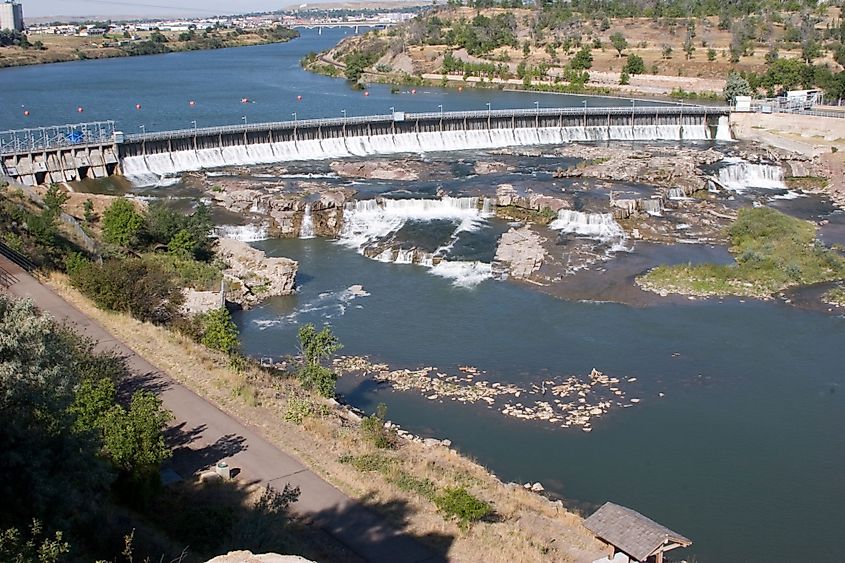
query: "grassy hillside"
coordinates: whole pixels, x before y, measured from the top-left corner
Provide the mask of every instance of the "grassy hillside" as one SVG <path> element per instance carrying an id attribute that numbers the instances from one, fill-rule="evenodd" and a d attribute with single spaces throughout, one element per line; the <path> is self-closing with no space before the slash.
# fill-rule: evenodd
<path id="1" fill-rule="evenodd" d="M 684 91 L 721 94 L 729 72 L 742 73 L 761 92 L 816 82 L 839 93 L 845 80 L 832 85 L 830 76 L 840 72 L 845 58 L 845 39 L 838 6 L 779 2 L 738 3 L 729 8 L 713 3 L 690 5 L 680 2 L 654 3 L 625 0 L 597 3 L 542 4 L 530 9 L 506 0 L 504 7 L 490 2 L 471 7 L 455 4 L 433 9 L 402 26 L 349 38 L 330 51 L 305 61 L 313 70 L 383 81 L 438 78 L 454 81 L 506 83 L 528 87 L 546 84 L 577 83 L 657 94 Z M 774 66 L 775 72 L 763 79 Z"/>

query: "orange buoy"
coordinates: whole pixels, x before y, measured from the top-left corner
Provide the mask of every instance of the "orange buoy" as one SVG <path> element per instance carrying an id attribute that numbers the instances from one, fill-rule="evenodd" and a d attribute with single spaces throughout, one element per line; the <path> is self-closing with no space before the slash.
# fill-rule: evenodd
<path id="1" fill-rule="evenodd" d="M 459 86 L 458 89 L 459 92 L 463 91 L 463 87 L 461 86 Z"/>
<path id="2" fill-rule="evenodd" d="M 80 105 L 77 109 L 78 114 L 79 113 L 83 113 L 84 112 L 84 108 L 81 106 Z"/>
<path id="3" fill-rule="evenodd" d="M 23 113 L 24 116 L 27 117 L 31 114 L 30 113 L 29 110 L 25 110 Z"/>

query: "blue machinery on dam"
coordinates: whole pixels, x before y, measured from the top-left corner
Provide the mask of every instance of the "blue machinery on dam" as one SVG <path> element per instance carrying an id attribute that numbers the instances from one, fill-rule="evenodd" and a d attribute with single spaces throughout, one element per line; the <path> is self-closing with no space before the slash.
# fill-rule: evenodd
<path id="1" fill-rule="evenodd" d="M 726 138 L 730 108 L 695 106 L 633 106 L 629 107 L 561 108 L 415 113 L 397 112 L 385 115 L 301 120 L 219 127 L 197 128 L 127 135 L 116 129 L 113 121 L 0 132 L 0 172 L 28 185 L 96 178 L 121 173 L 134 178 L 155 177 L 214 167 L 397 153 L 491 148 L 517 145 L 554 144 L 575 141 L 645 140 L 701 140 Z"/>

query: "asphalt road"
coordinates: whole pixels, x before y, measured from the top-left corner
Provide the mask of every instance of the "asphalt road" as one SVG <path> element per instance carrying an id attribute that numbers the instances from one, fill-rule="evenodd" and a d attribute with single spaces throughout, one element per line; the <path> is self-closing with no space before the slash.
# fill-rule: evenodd
<path id="1" fill-rule="evenodd" d="M 255 429 L 248 427 L 167 376 L 115 338 L 102 327 L 16 265 L 0 255 L 0 267 L 14 278 L 7 292 L 14 296 L 31 298 L 41 310 L 71 324 L 98 343 L 98 348 L 114 350 L 126 359 L 127 364 L 140 382 L 158 393 L 165 407 L 174 413 L 173 434 L 179 443 L 170 466 L 182 477 L 187 478 L 222 461 L 238 471 L 236 479 L 248 483 L 270 484 L 280 490 L 288 483 L 301 489 L 300 499 L 292 506 L 296 513 L 309 519 L 363 560 L 373 562 L 414 563 L 442 561 L 446 560 L 410 536 L 401 533 L 391 526 L 378 514 L 349 497 L 308 469 L 297 459 L 274 446 Z"/>

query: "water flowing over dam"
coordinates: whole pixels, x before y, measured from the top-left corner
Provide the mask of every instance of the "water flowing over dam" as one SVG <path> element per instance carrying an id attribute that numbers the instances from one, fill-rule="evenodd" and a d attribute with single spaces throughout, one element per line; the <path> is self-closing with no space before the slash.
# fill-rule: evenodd
<path id="1" fill-rule="evenodd" d="M 748 188 L 786 189 L 784 181 L 784 169 L 777 165 L 761 163 L 753 163 L 737 159 L 725 159 L 726 166 L 719 170 L 719 180 L 726 188 L 737 191 L 742 191 Z"/>
<path id="2" fill-rule="evenodd" d="M 115 130 L 111 139 L 88 137 L 84 126 L 63 126 L 61 134 L 46 137 L 29 130 L 0 133 L 3 172 L 29 185 L 82 179 L 96 173 L 95 177 L 120 172 L 137 185 L 155 185 L 184 172 L 215 168 L 366 156 L 559 144 L 574 142 L 619 141 L 695 141 L 730 138 L 726 118 L 730 108 L 694 106 L 650 107 L 549 108 L 530 110 L 505 110 L 465 112 L 411 113 L 397 112 L 387 115 L 265 123 L 226 127 L 202 128 L 128 135 Z M 90 163 L 92 153 L 97 164 L 93 169 Z"/>

